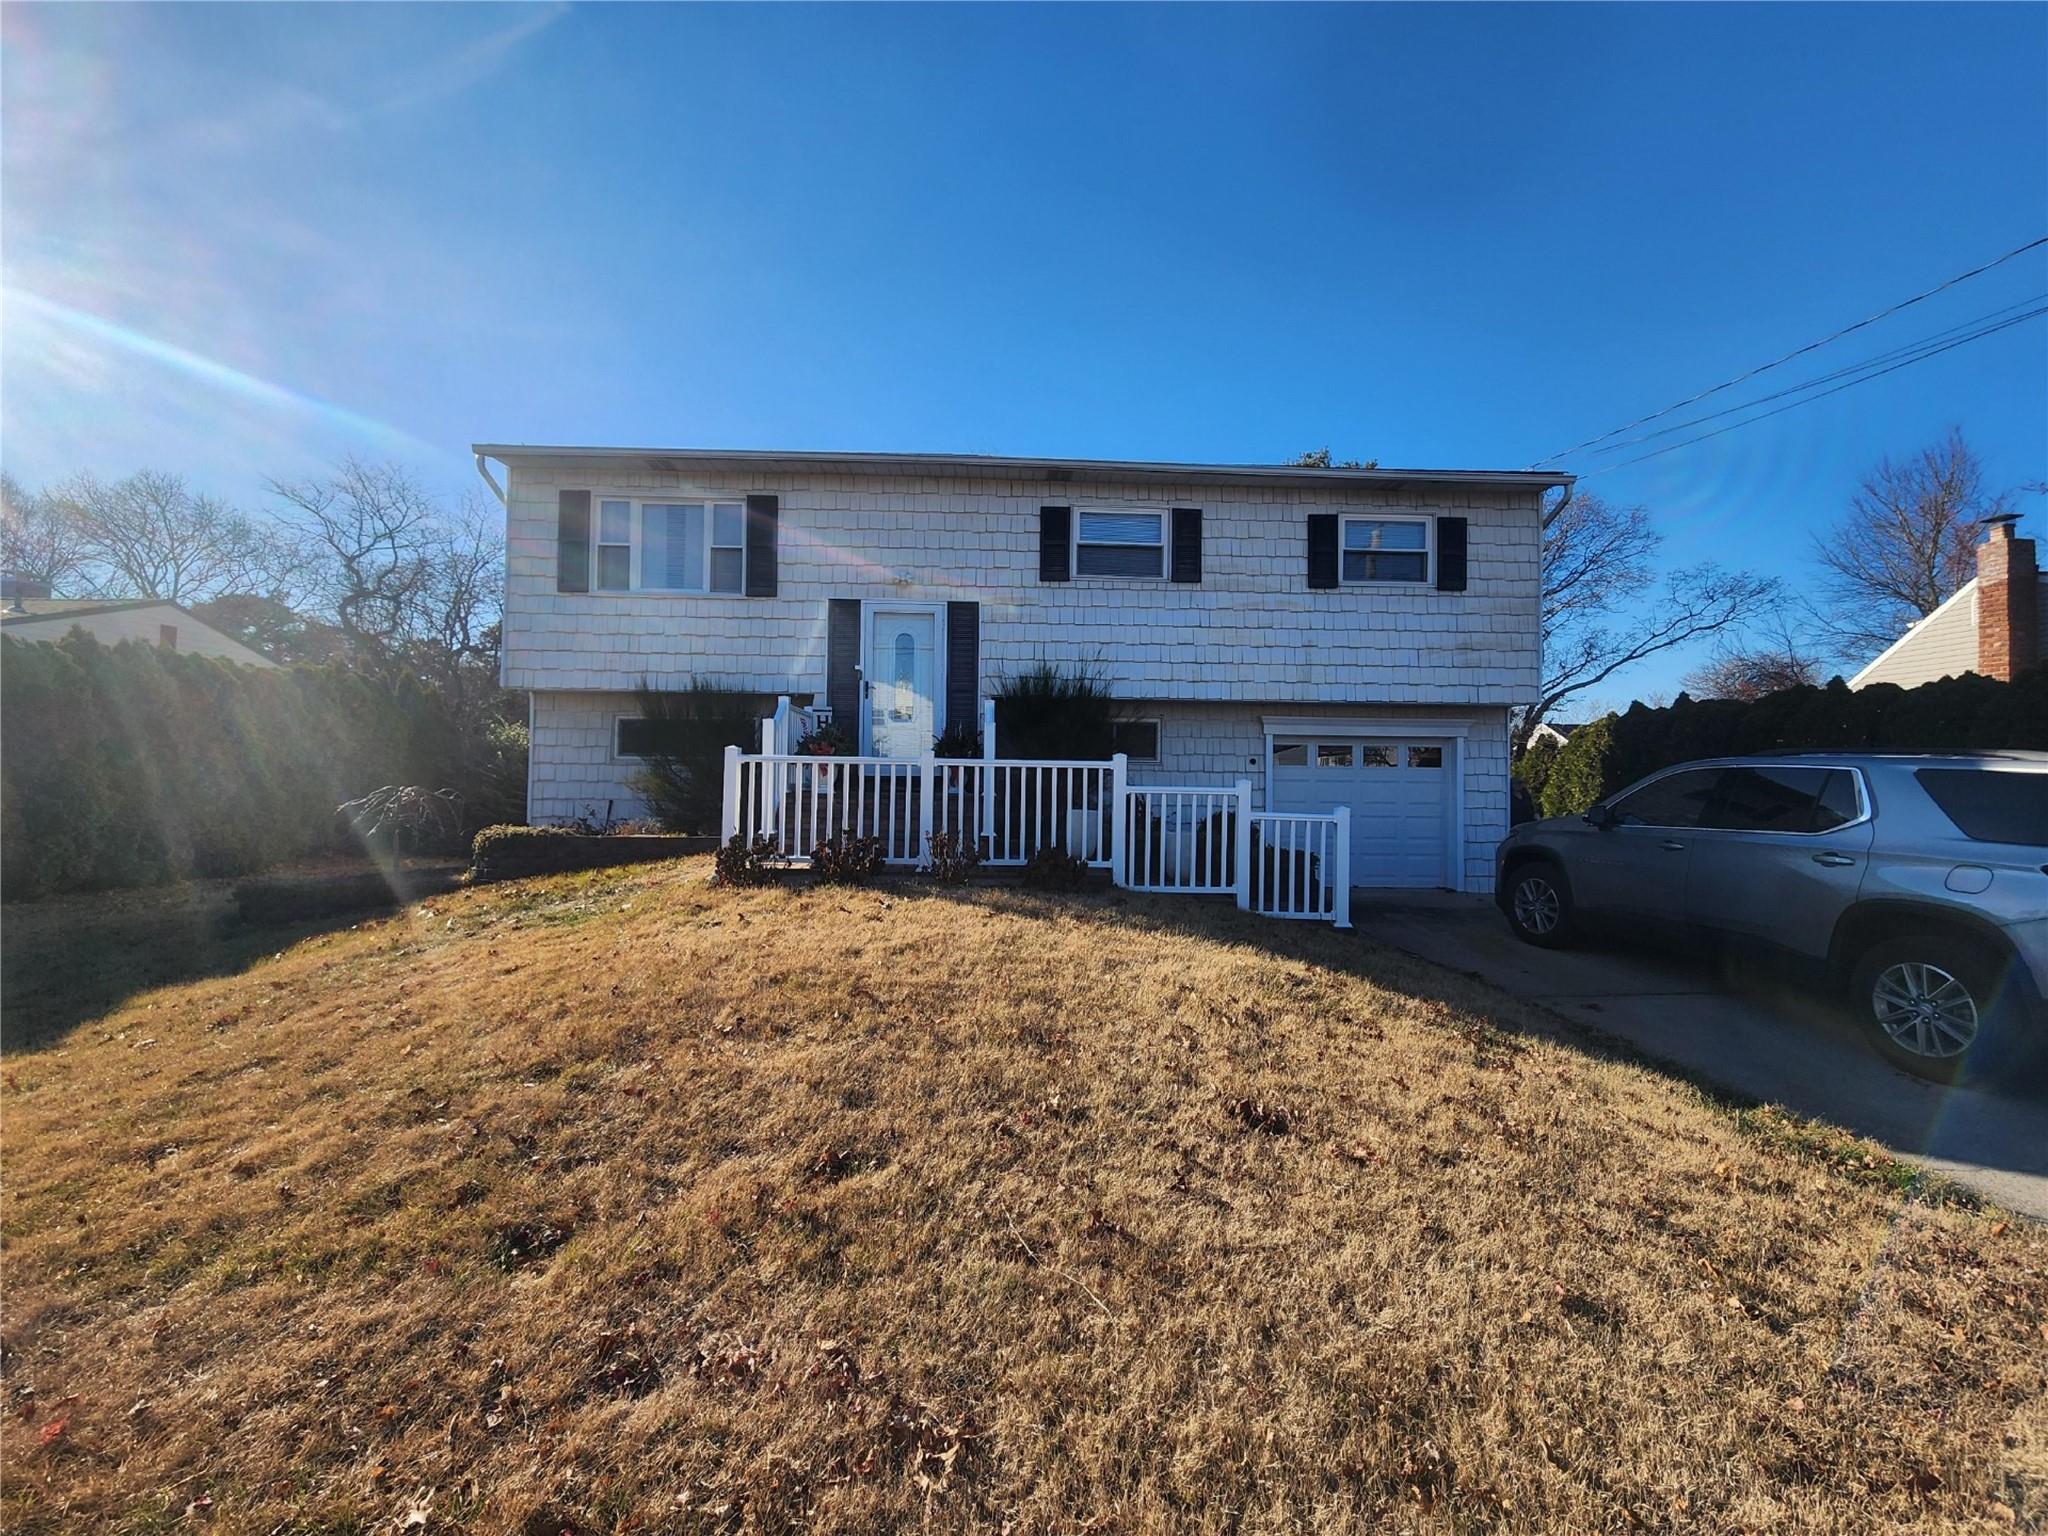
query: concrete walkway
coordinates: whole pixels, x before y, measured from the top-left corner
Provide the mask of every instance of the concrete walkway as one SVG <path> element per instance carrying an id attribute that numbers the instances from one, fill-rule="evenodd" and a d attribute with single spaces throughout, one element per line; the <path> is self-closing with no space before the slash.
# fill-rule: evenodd
<path id="1" fill-rule="evenodd" d="M 1353 920 L 1360 934 L 1494 985 L 1629 1042 L 1642 1052 L 1725 1089 L 1853 1130 L 1902 1158 L 1940 1172 L 2013 1211 L 2048 1221 L 2048 1083 L 2002 1086 L 1997 1091 L 1934 1086 L 1895 1069 L 1864 1043 L 1851 1021 L 1817 997 L 1764 981 L 1731 983 L 1718 965 L 1680 955 L 1602 945 L 1562 951 L 1543 951 L 1516 941 L 1490 899 L 1442 892 L 1382 892 L 1354 891 Z"/>

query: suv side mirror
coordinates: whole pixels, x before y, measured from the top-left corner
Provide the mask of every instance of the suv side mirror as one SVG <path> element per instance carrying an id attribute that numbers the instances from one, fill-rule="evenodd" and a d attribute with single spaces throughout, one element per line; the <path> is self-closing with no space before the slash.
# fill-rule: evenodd
<path id="1" fill-rule="evenodd" d="M 1614 825 L 1618 819 L 1612 808 L 1604 803 L 1595 803 L 1583 816 L 1584 821 L 1595 828 L 1603 830 Z"/>

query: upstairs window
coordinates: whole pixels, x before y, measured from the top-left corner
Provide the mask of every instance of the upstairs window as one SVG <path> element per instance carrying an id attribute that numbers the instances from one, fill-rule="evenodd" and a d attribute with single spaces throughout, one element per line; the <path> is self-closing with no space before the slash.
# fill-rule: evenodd
<path id="1" fill-rule="evenodd" d="M 596 523 L 595 590 L 621 592 L 741 594 L 744 580 L 744 511 L 741 503 L 710 501 L 640 501 L 604 499 L 599 502 Z"/>
<path id="2" fill-rule="evenodd" d="M 1161 580 L 1165 575 L 1164 513 L 1158 512 L 1099 512 L 1082 510 L 1076 518 L 1076 574 L 1083 575 Z"/>
<path id="3" fill-rule="evenodd" d="M 1430 520 L 1425 518 L 1372 518 L 1347 516 L 1343 519 L 1340 576 L 1343 584 L 1402 583 L 1427 583 L 1430 579 Z"/>

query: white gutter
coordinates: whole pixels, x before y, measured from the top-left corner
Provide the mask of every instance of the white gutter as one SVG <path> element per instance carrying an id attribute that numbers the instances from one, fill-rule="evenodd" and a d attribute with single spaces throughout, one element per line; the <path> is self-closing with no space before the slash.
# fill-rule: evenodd
<path id="1" fill-rule="evenodd" d="M 490 489 L 494 497 L 503 508 L 507 506 L 506 492 L 488 471 L 485 453 L 479 451 L 474 453 L 475 464 L 478 472 Z"/>

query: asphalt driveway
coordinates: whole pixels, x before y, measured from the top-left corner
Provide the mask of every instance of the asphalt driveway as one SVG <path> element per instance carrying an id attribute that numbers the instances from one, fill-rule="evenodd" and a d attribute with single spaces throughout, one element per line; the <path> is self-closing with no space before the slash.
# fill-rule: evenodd
<path id="1" fill-rule="evenodd" d="M 1437 892 L 1359 892 L 1353 894 L 1353 920 L 1362 935 L 1473 976 L 1625 1040 L 1646 1054 L 1723 1088 L 1855 1131 L 1904 1159 L 1938 1171 L 2014 1211 L 2048 1221 L 2048 1084 L 2030 1083 L 1991 1090 L 1934 1086 L 1895 1069 L 1864 1044 L 1851 1022 L 1816 998 L 1765 979 L 1732 978 L 1715 962 L 1650 950 L 1604 947 L 1545 952 L 1518 942 L 1488 898 Z"/>

